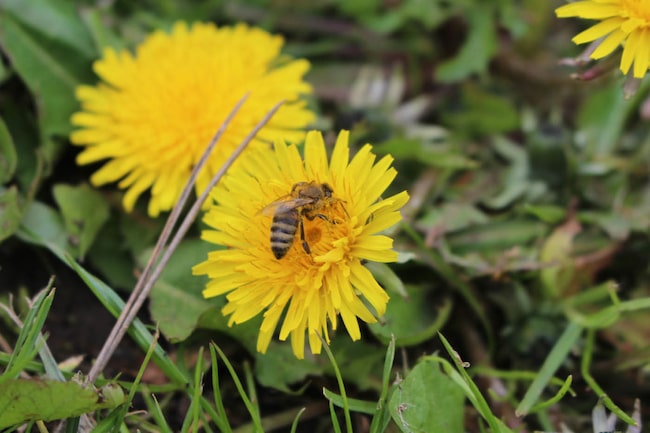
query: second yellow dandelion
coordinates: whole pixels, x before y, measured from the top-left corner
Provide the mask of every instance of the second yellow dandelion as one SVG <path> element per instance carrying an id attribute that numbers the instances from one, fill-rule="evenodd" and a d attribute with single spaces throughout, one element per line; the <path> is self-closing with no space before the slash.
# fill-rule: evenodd
<path id="1" fill-rule="evenodd" d="M 212 24 L 196 23 L 190 26 L 179 21 L 169 35 L 159 30 L 146 38 L 133 55 L 129 52 L 106 49 L 103 58 L 94 64 L 94 69 L 104 81 L 96 86 L 81 86 L 76 90 L 83 109 L 72 117 L 72 123 L 80 128 L 71 135 L 71 143 L 85 147 L 76 160 L 80 165 L 108 160 L 90 179 L 95 186 L 118 181 L 119 188 L 127 190 L 122 201 L 126 210 L 131 212 L 139 196 L 150 190 L 148 214 L 154 216 L 173 207 L 192 170 L 213 135 L 237 102 L 247 93 L 249 98 L 227 129 L 197 181 L 196 190 L 200 193 L 236 146 L 276 103 L 285 100 L 284 104 L 272 119 L 260 132 L 250 147 L 255 148 L 280 138 L 298 142 L 304 138 L 304 129 L 315 117 L 300 97 L 311 92 L 311 87 L 302 79 L 309 67 L 307 60 L 293 60 L 278 56 L 284 40 L 261 29 L 241 25 L 219 28 Z"/>

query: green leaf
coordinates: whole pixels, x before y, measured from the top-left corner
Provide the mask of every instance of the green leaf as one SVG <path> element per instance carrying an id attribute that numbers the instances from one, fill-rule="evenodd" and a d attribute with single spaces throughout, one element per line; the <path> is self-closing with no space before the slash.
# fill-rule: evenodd
<path id="1" fill-rule="evenodd" d="M 98 232 L 109 217 L 109 207 L 100 193 L 86 184 L 75 186 L 58 184 L 53 187 L 53 195 L 61 211 L 69 240 L 78 252 L 77 257 L 84 257 L 94 240 Z"/>
<path id="2" fill-rule="evenodd" d="M 408 296 L 404 285 L 398 275 L 394 272 L 392 268 L 385 263 L 373 262 L 368 262 L 365 266 L 373 275 L 386 291 L 392 294 L 404 297 Z"/>
<path id="3" fill-rule="evenodd" d="M 468 34 L 466 41 L 457 55 L 453 58 L 441 64 L 436 70 L 436 81 L 451 82 L 459 81 L 475 73 L 481 73 L 485 71 L 490 60 L 497 50 L 497 31 L 493 11 L 493 6 L 489 3 L 477 2 L 473 8 L 466 13 Z"/>
<path id="4" fill-rule="evenodd" d="M 43 162 L 42 153 L 39 148 L 41 139 L 39 136 L 39 129 L 34 118 L 34 114 L 13 98 L 0 98 L 0 111 L 3 115 L 5 123 L 15 147 L 14 148 L 17 154 L 17 166 L 13 178 L 18 186 L 20 191 L 31 191 L 34 185 L 38 185 L 43 174 Z"/>
<path id="5" fill-rule="evenodd" d="M 125 239 L 121 229 L 120 223 L 123 218 L 130 218 L 130 215 L 120 214 L 118 218 L 110 218 L 97 235 L 95 241 L 89 250 L 87 256 L 93 267 L 100 272 L 111 286 L 123 289 L 131 289 L 136 283 L 135 273 L 134 271 L 136 266 L 134 256 L 126 245 L 129 240 Z"/>
<path id="6" fill-rule="evenodd" d="M 0 184 L 3 184 L 9 181 L 14 175 L 18 161 L 17 156 L 16 148 L 10 133 L 2 117 L 0 117 Z"/>
<path id="7" fill-rule="evenodd" d="M 620 87 L 615 84 L 597 89 L 589 93 L 589 98 L 584 101 L 578 117 L 578 126 L 582 136 L 581 140 L 589 144 L 587 151 L 588 158 L 580 168 L 582 172 L 587 169 L 592 161 L 591 157 L 611 155 L 617 145 L 618 145 L 627 115 L 638 106 L 636 102 L 626 99 Z"/>
<path id="8" fill-rule="evenodd" d="M 113 385 L 107 385 L 108 388 L 93 389 L 92 387 L 85 387 L 75 382 L 61 382 L 52 380 L 34 379 L 13 379 L 0 384 L 0 428 L 4 428 L 30 421 L 42 420 L 46 422 L 73 417 L 103 409 L 112 408 L 117 406 L 125 401 L 124 395 L 120 388 Z"/>
<path id="9" fill-rule="evenodd" d="M 298 360 L 293 353 L 290 344 L 272 342 L 268 349 L 266 354 L 255 352 L 255 375 L 260 384 L 267 387 L 271 387 L 286 393 L 293 393 L 293 391 L 289 386 L 303 381 L 310 375 L 322 375 L 322 369 L 311 360 L 307 359 L 302 360 Z"/>
<path id="10" fill-rule="evenodd" d="M 18 192 L 16 187 L 13 186 L 5 190 L 0 189 L 0 242 L 13 234 L 19 227 L 22 215 L 18 200 Z"/>
<path id="11" fill-rule="evenodd" d="M 0 36 L 3 47 L 13 66 L 34 95 L 44 135 L 58 134 L 66 135 L 71 131 L 70 116 L 78 107 L 74 94 L 75 88 L 81 81 L 91 81 L 90 60 L 81 56 L 79 52 L 57 41 L 49 39 L 38 30 L 25 25 L 9 13 L 1 13 L 0 18 Z"/>
<path id="12" fill-rule="evenodd" d="M 417 433 L 443 432 L 448 433 L 464 433 L 464 392 L 459 386 L 441 371 L 439 364 L 432 362 L 420 362 L 415 367 L 397 387 L 390 398 L 389 407 L 393 420 L 402 432 Z"/>
<path id="13" fill-rule="evenodd" d="M 377 148 L 378 152 L 391 155 L 398 160 L 414 160 L 432 167 L 451 169 L 469 169 L 478 167 L 476 162 L 464 156 L 460 151 L 453 149 L 449 146 L 430 143 L 423 143 L 419 140 L 401 138 L 397 138 L 386 142 Z"/>
<path id="14" fill-rule="evenodd" d="M 529 178 L 530 172 L 530 166 L 527 153 L 523 148 L 512 142 L 502 137 L 497 137 L 494 141 L 494 146 L 499 155 L 507 160 L 510 165 L 506 173 L 503 177 L 501 192 L 495 196 L 484 199 L 483 203 L 487 206 L 493 209 L 499 209 L 507 206 L 524 194 L 530 186 Z"/>
<path id="15" fill-rule="evenodd" d="M 90 36 L 77 11 L 78 4 L 74 2 L 63 2 L 47 0 L 30 0 L 26 2 L 22 0 L 4 0 L 0 5 L 1 12 L 10 14 L 18 21 L 34 29 L 38 29 L 48 38 L 68 45 L 81 53 L 86 57 L 90 58 L 96 55 Z"/>
<path id="16" fill-rule="evenodd" d="M 346 403 L 347 403 L 349 410 L 353 412 L 357 412 L 372 415 L 376 412 L 377 408 L 377 402 L 355 399 L 347 398 L 345 402 L 341 395 L 335 393 L 325 388 L 323 390 L 323 395 L 330 401 L 340 408 L 344 408 Z"/>
<path id="17" fill-rule="evenodd" d="M 21 225 L 38 237 L 42 244 L 51 245 L 63 251 L 67 251 L 69 247 L 67 239 L 67 233 L 63 223 L 62 217 L 55 210 L 40 202 L 30 202 L 25 209 L 22 220 Z"/>
<path id="18" fill-rule="evenodd" d="M 343 332 L 339 332 L 333 338 L 330 346 L 346 385 L 351 384 L 355 384 L 360 390 L 373 389 L 378 389 L 381 385 L 381 375 L 384 364 L 384 358 L 385 354 L 384 347 L 364 341 L 353 341 Z M 328 368 L 332 367 L 328 364 Z"/>
<path id="19" fill-rule="evenodd" d="M 462 109 L 454 110 L 449 110 L 443 114 L 443 119 L 457 134 L 461 133 L 465 136 L 479 135 L 478 136 L 509 132 L 518 128 L 520 124 L 519 115 L 511 100 L 497 94 L 492 93 L 471 83 L 462 85 Z"/>
<path id="20" fill-rule="evenodd" d="M 455 203 L 444 203 L 425 212 L 422 218 L 418 220 L 418 224 L 427 228 L 438 227 L 447 233 L 456 231 L 476 225 L 485 224 L 489 222 L 488 216 L 473 204 L 463 203 Z"/>
<path id="21" fill-rule="evenodd" d="M 524 211 L 533 215 L 542 221 L 546 223 L 553 224 L 557 224 L 566 218 L 566 208 L 555 205 L 538 205 L 527 203 L 522 206 Z"/>
<path id="22" fill-rule="evenodd" d="M 631 224 L 629 216 L 618 211 L 614 213 L 610 212 L 585 211 L 579 213 L 578 217 L 581 222 L 594 223 L 601 227 L 612 239 L 620 241 L 625 240 L 629 236 L 631 229 Z"/>
<path id="23" fill-rule="evenodd" d="M 210 250 L 214 249 L 212 245 L 197 239 L 182 242 L 172 256 L 154 287 L 150 296 L 151 300 L 150 309 L 152 316 L 159 324 L 161 331 L 169 340 L 178 341 L 186 339 L 196 327 L 199 319 L 202 314 L 213 307 L 214 303 L 204 299 L 201 293 L 207 281 L 207 277 L 192 275 L 191 267 L 204 260 Z"/>
<path id="24" fill-rule="evenodd" d="M 487 224 L 471 227 L 460 232 L 450 234 L 447 238 L 450 248 L 457 254 L 467 254 L 472 252 L 493 253 L 500 254 L 505 250 L 512 247 L 521 246 L 539 238 L 545 234 L 547 227 L 544 223 L 525 219 L 510 219 L 506 221 L 495 221 Z"/>
<path id="25" fill-rule="evenodd" d="M 370 14 L 374 14 L 380 6 L 380 0 L 361 0 L 352 2 L 345 0 L 338 0 L 336 3 L 341 12 L 352 17 L 356 17 L 361 18 Z"/>
<path id="26" fill-rule="evenodd" d="M 394 334 L 396 346 L 409 346 L 418 344 L 434 336 L 447 321 L 453 304 L 449 298 L 445 298 L 439 302 L 428 298 L 428 291 L 409 284 L 406 288 L 409 297 L 393 296 L 387 306 L 387 310 L 380 323 L 370 324 L 369 329 L 380 340 L 388 343 Z"/>

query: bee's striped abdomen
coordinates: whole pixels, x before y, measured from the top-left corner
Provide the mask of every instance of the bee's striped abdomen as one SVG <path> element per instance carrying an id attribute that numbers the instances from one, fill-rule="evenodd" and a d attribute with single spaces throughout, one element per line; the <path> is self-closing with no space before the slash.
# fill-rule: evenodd
<path id="1" fill-rule="evenodd" d="M 276 259 L 280 259 L 286 255 L 291 247 L 294 241 L 299 222 L 299 214 L 297 209 L 292 209 L 286 212 L 276 212 L 273 218 L 270 237 L 271 249 Z"/>

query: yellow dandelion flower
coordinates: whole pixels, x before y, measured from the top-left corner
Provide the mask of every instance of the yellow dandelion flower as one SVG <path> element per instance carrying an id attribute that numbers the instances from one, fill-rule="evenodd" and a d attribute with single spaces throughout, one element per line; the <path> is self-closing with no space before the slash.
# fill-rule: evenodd
<path id="1" fill-rule="evenodd" d="M 579 44 L 600 40 L 590 56 L 593 59 L 599 59 L 611 54 L 619 45 L 624 44 L 624 47 L 619 69 L 626 75 L 634 63 L 633 76 L 637 78 L 642 78 L 650 65 L 650 0 L 582 0 L 556 8 L 556 15 L 561 18 L 570 17 L 578 17 L 588 19 L 600 20 L 600 22 L 577 35 L 572 39 L 574 43 Z"/>
<path id="2" fill-rule="evenodd" d="M 256 350 L 265 352 L 281 319 L 279 340 L 290 338 L 293 351 L 298 358 L 303 358 L 306 334 L 312 353 L 321 353 L 321 336 L 329 343 L 328 326 L 335 330 L 339 314 L 352 340 L 360 339 L 359 319 L 371 323 L 384 314 L 389 297 L 364 266 L 362 261 L 391 262 L 397 260 L 397 253 L 392 250 L 392 239 L 379 233 L 401 220 L 399 209 L 409 200 L 406 191 L 381 200 L 381 197 L 396 175 L 391 156 L 385 156 L 378 161 L 367 144 L 349 161 L 348 132 L 343 131 L 339 134 L 329 163 L 322 134 L 314 131 L 307 134 L 303 161 L 296 146 L 277 142 L 273 148 L 249 152 L 212 192 L 213 203 L 203 220 L 215 230 L 205 230 L 202 239 L 228 248 L 210 253 L 207 260 L 193 268 L 193 274 L 207 274 L 210 280 L 203 293 L 206 298 L 225 294 L 228 302 L 222 311 L 229 316 L 229 324 L 239 324 L 261 313 L 263 317 Z M 274 238 L 273 249 L 271 245 L 272 230 Z"/>
<path id="3" fill-rule="evenodd" d="M 83 109 L 72 116 L 72 123 L 81 128 L 71 134 L 71 143 L 85 147 L 76 160 L 80 165 L 111 159 L 90 177 L 93 184 L 98 185 L 119 181 L 118 187 L 126 190 L 123 201 L 126 210 L 131 212 L 137 199 L 144 191 L 151 190 L 148 212 L 152 217 L 173 207 L 191 172 L 213 135 L 238 101 L 248 92 L 250 96 L 227 129 L 197 181 L 196 190 L 200 192 L 206 187 L 210 179 L 237 145 L 272 106 L 282 100 L 287 101 L 258 135 L 251 147 L 262 146 L 281 138 L 296 141 L 304 139 L 304 128 L 315 118 L 300 96 L 311 92 L 311 87 L 302 79 L 309 67 L 307 60 L 294 60 L 279 56 L 284 40 L 261 29 L 242 25 L 219 28 L 209 23 L 196 23 L 189 27 L 186 23 L 177 22 L 169 34 L 157 30 L 138 46 L 134 55 L 127 51 L 105 50 L 103 58 L 94 63 L 94 69 L 103 81 L 95 86 L 80 86 L 76 93 Z"/>

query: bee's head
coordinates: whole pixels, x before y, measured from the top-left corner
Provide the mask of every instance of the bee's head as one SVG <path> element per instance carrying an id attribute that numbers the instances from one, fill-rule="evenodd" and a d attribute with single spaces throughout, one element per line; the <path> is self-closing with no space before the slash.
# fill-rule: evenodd
<path id="1" fill-rule="evenodd" d="M 333 193 L 333 189 L 332 188 L 329 184 L 325 183 L 324 182 L 321 186 L 322 192 L 323 190 L 324 197 L 329 198 L 331 198 Z"/>

